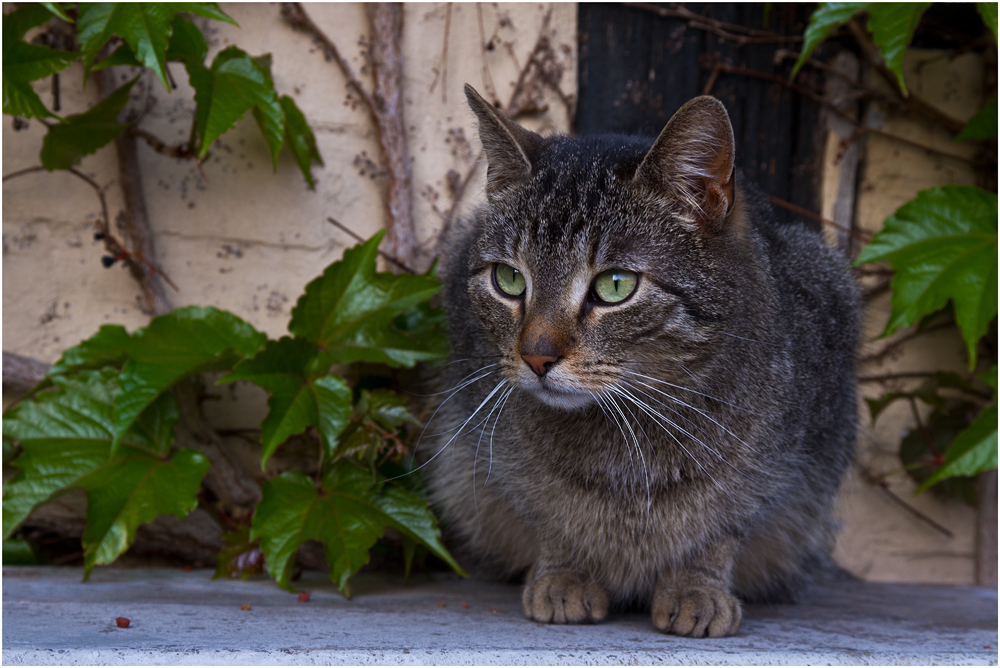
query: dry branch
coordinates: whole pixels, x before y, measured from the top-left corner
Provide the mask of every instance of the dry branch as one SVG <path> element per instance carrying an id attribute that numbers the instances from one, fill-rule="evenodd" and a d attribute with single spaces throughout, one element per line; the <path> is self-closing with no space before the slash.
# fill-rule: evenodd
<path id="1" fill-rule="evenodd" d="M 43 380 L 50 365 L 32 358 L 14 353 L 3 351 L 2 356 L 2 388 L 4 393 L 23 394 L 30 390 Z"/>
<path id="2" fill-rule="evenodd" d="M 327 59 L 335 61 L 347 80 L 348 84 L 361 99 L 375 126 L 388 176 L 388 186 L 386 200 L 389 218 L 386 228 L 386 241 L 388 253 L 405 265 L 412 266 L 415 249 L 413 213 L 411 169 L 403 122 L 401 33 L 402 27 L 402 6 L 392 3 L 367 4 L 366 9 L 373 33 L 368 54 L 373 75 L 374 91 L 370 93 L 354 73 L 333 42 L 311 19 L 299 3 L 283 3 L 281 13 L 285 20 L 294 27 L 310 35 L 323 49 Z"/>
<path id="3" fill-rule="evenodd" d="M 406 141 L 403 116 L 402 75 L 403 62 L 401 53 L 402 7 L 395 3 L 375 3 L 365 5 L 372 28 L 373 36 L 369 49 L 375 86 L 372 111 L 388 175 L 387 205 L 391 224 L 387 226 L 386 240 L 389 253 L 405 265 L 412 265 L 415 248 L 412 191 L 412 173 Z"/>

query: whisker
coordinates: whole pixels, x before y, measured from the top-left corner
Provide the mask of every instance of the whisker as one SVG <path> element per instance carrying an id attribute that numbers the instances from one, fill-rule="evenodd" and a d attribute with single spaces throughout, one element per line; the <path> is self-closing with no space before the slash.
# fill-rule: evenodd
<path id="1" fill-rule="evenodd" d="M 460 435 L 462 430 L 473 418 L 479 411 L 507 382 L 505 379 L 500 381 L 497 385 L 462 424 L 459 429 L 458 433 L 454 435 L 430 458 L 418 467 L 398 476 L 388 479 L 393 480 L 421 469 L 427 465 L 439 455 Z"/>
<path id="2" fill-rule="evenodd" d="M 466 376 L 459 380 L 455 387 L 444 391 L 426 394 L 420 394 L 407 391 L 407 394 L 417 397 L 430 397 L 442 395 L 457 389 L 461 389 L 459 386 L 467 379 L 472 376 L 483 371 L 484 370 L 499 365 L 499 363 L 494 363 L 482 367 L 466 375 Z"/>
<path id="3" fill-rule="evenodd" d="M 691 409 L 695 411 L 700 415 L 710 421 L 759 456 L 772 463 L 776 463 L 767 456 L 752 446 L 719 422 L 706 412 L 658 389 L 639 380 L 639 384 L 652 390 L 683 406 Z M 649 395 L 647 393 L 643 393 L 664 407 L 691 423 L 696 424 L 669 406 Z M 641 392 L 636 386 L 626 381 L 622 381 L 627 385 Z"/>
<path id="4" fill-rule="evenodd" d="M 715 478 L 701 462 L 684 445 L 670 430 L 656 419 L 657 414 L 642 406 L 642 402 L 637 402 L 636 405 L 650 416 L 678 445 L 712 481 L 723 493 L 733 501 L 738 503 L 736 499 Z M 620 391 L 620 388 L 610 388 L 615 391 Z M 636 399 L 632 398 L 633 402 Z"/>
<path id="5" fill-rule="evenodd" d="M 650 518 L 651 502 L 651 495 L 649 469 L 637 438 L 634 432 L 631 428 L 630 423 L 624 415 L 616 400 L 614 404 L 625 421 L 630 431 L 633 435 L 636 451 L 640 458 L 642 463 L 646 492 L 646 524 L 643 532 L 647 531 Z M 639 428 L 649 443 L 649 438 L 642 426 L 641 423 L 627 406 L 622 402 L 623 406 L 636 421 Z M 611 391 L 618 391 L 615 387 Z"/>
<path id="6" fill-rule="evenodd" d="M 629 370 L 626 372 L 632 375 L 650 380 L 667 385 L 671 387 L 685 391 L 717 401 L 736 409 L 760 416 L 765 415 L 749 409 L 731 403 L 708 394 L 702 393 L 692 389 L 677 385 L 668 382 L 651 376 L 644 375 L 634 371 Z"/>
<path id="7" fill-rule="evenodd" d="M 630 398 L 636 405 L 645 410 L 651 417 L 655 416 L 664 421 L 669 425 L 695 441 L 697 443 L 712 453 L 722 462 L 741 475 L 749 478 L 749 476 L 729 462 L 716 450 L 686 430 L 682 427 L 660 413 L 654 410 L 644 402 L 641 401 L 620 388 L 614 388 L 616 392 L 622 393 Z"/>
<path id="8" fill-rule="evenodd" d="M 493 441 L 496 428 L 507 401 L 516 388 L 511 386 L 502 397 L 500 405 L 491 433 L 489 445 L 489 453 L 490 457 L 487 475 L 484 485 L 488 484 L 492 469 L 493 457 Z"/>

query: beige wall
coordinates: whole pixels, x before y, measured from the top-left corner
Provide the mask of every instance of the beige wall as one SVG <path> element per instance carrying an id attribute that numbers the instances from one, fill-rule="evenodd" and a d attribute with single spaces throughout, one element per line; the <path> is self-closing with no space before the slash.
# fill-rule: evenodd
<path id="1" fill-rule="evenodd" d="M 204 166 L 168 158 L 140 145 L 143 177 L 160 267 L 181 287 L 172 297 L 175 305 L 212 305 L 229 309 L 273 337 L 282 335 L 301 288 L 354 242 L 325 221 L 330 215 L 366 238 L 384 225 L 384 178 L 359 174 L 365 156 L 380 162 L 373 126 L 362 107 L 346 105 L 345 77 L 304 34 L 290 30 L 272 4 L 223 4 L 241 27 L 206 21 L 212 54 L 234 42 L 253 55 L 272 52 L 275 83 L 280 93 L 293 95 L 314 129 L 325 165 L 315 169 L 317 191 L 309 191 L 287 151 L 281 156 L 277 173 L 272 173 L 266 147 L 253 121 L 247 118 L 224 136 Z M 562 89 L 572 95 L 576 87 L 576 7 L 572 4 L 452 4 L 447 49 L 444 40 L 449 11 L 444 4 L 407 4 L 404 25 L 405 120 L 412 162 L 417 232 L 427 251 L 452 201 L 447 173 L 469 174 L 479 150 L 472 118 L 461 88 L 466 81 L 484 92 L 488 79 L 506 103 L 549 10 L 554 49 L 563 68 Z M 3 348 L 51 362 L 103 323 L 116 322 L 133 329 L 147 323 L 133 280 L 121 266 L 101 268 L 102 244 L 93 240 L 94 221 L 101 211 L 93 191 L 71 175 L 41 173 L 14 179 L 3 186 Z M 854 573 L 875 580 L 972 581 L 972 510 L 928 495 L 913 499 L 911 483 L 897 475 L 889 483 L 899 495 L 955 532 L 953 540 L 943 537 L 900 510 L 878 490 L 854 478 L 846 485 L 840 509 L 845 527 L 835 556 Z M 869 230 L 921 188 L 944 181 L 969 182 L 972 177 L 958 166 L 899 151 L 899 147 L 869 137 L 865 183 L 858 208 L 863 226 Z M 942 60 L 907 78 L 912 88 L 961 119 L 976 111 L 981 85 L 967 56 L 952 62 Z M 180 89 L 168 94 L 154 79 L 146 89 L 152 106 L 140 126 L 172 144 L 187 139 L 193 104 L 182 68 L 172 65 Z M 307 11 L 360 73 L 359 38 L 368 31 L 363 8 L 355 4 L 307 4 Z M 898 410 L 862 431 L 862 462 L 880 472 L 898 466 L 891 453 L 908 417 Z M 36 165 L 44 127 L 36 120 L 17 133 L 7 117 L 3 125 L 3 174 Z M 213 407 L 215 421 L 222 426 L 255 426 L 265 405 L 262 391 L 244 386 L 239 407 L 227 391 Z M 122 207 L 113 148 L 106 148 L 84 160 L 80 169 L 107 187 L 112 219 Z M 942 336 L 914 346 L 888 368 L 923 368 L 930 350 L 961 367 L 959 340 Z M 80 111 L 97 99 L 92 82 L 81 88 L 81 70 L 75 65 L 62 74 L 63 112 Z M 544 134 L 568 127 L 567 108 L 549 91 L 549 111 L 523 122 Z M 958 154 L 965 150 L 904 120 L 886 118 L 883 129 L 920 137 Z M 878 333 L 888 313 L 887 302 L 879 301 L 870 310 L 868 333 Z M 477 170 L 461 211 L 482 198 L 483 169 Z M 826 217 L 831 217 L 838 168 L 830 165 Z M 46 102 L 51 100 L 46 79 L 36 85 Z M 480 30 L 496 47 L 483 51 Z"/>
<path id="2" fill-rule="evenodd" d="M 898 402 L 883 413 L 873 428 L 867 406 L 859 399 L 861 422 L 856 470 L 842 490 L 840 514 L 845 526 L 834 554 L 837 561 L 858 576 L 878 581 L 974 582 L 974 538 L 976 513 L 969 505 L 931 493 L 914 496 L 916 484 L 900 470 L 899 441 L 914 425 L 908 402 Z M 865 121 L 872 127 L 935 149 L 941 153 L 931 153 L 881 136 L 870 135 L 862 141 L 862 179 L 857 190 L 856 225 L 869 234 L 880 229 L 882 221 L 921 190 L 946 183 L 976 184 L 977 176 L 969 162 L 978 148 L 973 144 L 955 144 L 945 131 L 920 120 L 895 115 L 877 103 L 871 107 Z M 942 52 L 913 49 L 907 53 L 905 75 L 910 91 L 956 119 L 970 119 L 983 104 L 983 57 L 969 53 L 953 59 L 942 57 Z M 859 373 L 869 375 L 942 369 L 967 373 L 963 342 L 955 329 L 920 336 L 880 362 L 864 365 Z M 888 341 L 879 337 L 891 312 L 890 296 L 887 292 L 868 304 L 865 332 L 869 342 L 862 354 L 882 350 Z M 831 134 L 827 147 L 824 190 L 824 216 L 833 219 L 841 168 L 836 162 L 838 139 Z M 862 479 L 882 475 L 889 490 L 900 500 L 952 532 L 951 538 L 905 509 L 885 491 Z M 864 383 L 859 386 L 861 397 L 876 398 L 889 389 L 915 388 L 919 379 L 888 384 Z M 874 86 L 890 92 L 878 75 L 871 72 L 866 79 Z"/>

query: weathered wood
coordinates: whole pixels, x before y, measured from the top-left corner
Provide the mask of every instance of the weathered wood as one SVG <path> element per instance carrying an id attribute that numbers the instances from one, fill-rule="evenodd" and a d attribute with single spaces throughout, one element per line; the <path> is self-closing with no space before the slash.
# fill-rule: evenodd
<path id="1" fill-rule="evenodd" d="M 2 356 L 2 388 L 4 393 L 23 394 L 43 380 L 50 365 L 32 358 L 14 353 L 3 351 Z"/>
<path id="2" fill-rule="evenodd" d="M 676 109 L 711 85 L 709 92 L 725 103 L 732 121 L 737 147 L 737 163 L 746 178 L 767 193 L 816 213 L 820 212 L 819 185 L 823 141 L 820 105 L 776 83 L 734 74 L 719 74 L 712 80 L 714 64 L 755 70 L 788 80 L 793 60 L 774 58 L 778 48 L 797 46 L 807 23 L 812 6 L 771 4 L 769 20 L 765 28 L 762 4 L 684 4 L 683 17 L 673 10 L 663 17 L 654 8 L 582 3 L 579 7 L 579 100 L 575 125 L 580 135 L 609 132 L 656 136 Z M 796 78 L 797 83 L 819 91 L 821 79 L 815 71 L 805 71 Z M 722 36 L 733 25 L 745 27 L 743 35 Z M 689 15 L 708 18 L 699 26 Z"/>

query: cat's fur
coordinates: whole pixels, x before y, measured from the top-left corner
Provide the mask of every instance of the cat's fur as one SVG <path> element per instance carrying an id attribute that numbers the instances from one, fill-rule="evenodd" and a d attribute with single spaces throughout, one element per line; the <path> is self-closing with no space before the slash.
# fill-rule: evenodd
<path id="1" fill-rule="evenodd" d="M 733 634 L 741 621 L 740 600 L 785 600 L 794 594 L 812 565 L 827 558 L 834 538 L 831 505 L 855 442 L 854 360 L 859 330 L 857 293 L 842 258 L 825 246 L 820 235 L 800 224 L 775 223 L 768 204 L 751 190 L 735 186 L 733 134 L 724 106 L 712 97 L 698 97 L 679 110 L 655 142 L 635 137 L 541 138 L 510 121 L 466 87 L 488 158 L 487 204 L 446 239 L 444 274 L 454 362 L 447 367 L 444 398 L 428 429 L 438 435 L 424 445 L 430 494 L 447 530 L 479 564 L 504 576 L 527 572 L 523 600 L 527 617 L 544 622 L 601 621 L 613 607 L 646 605 L 658 630 L 693 636 Z M 640 274 L 635 294 L 618 305 L 595 303 L 590 290 L 595 275 L 615 267 Z M 501 294 L 491 276 L 498 261 L 522 271 L 528 286 L 521 300 Z"/>

